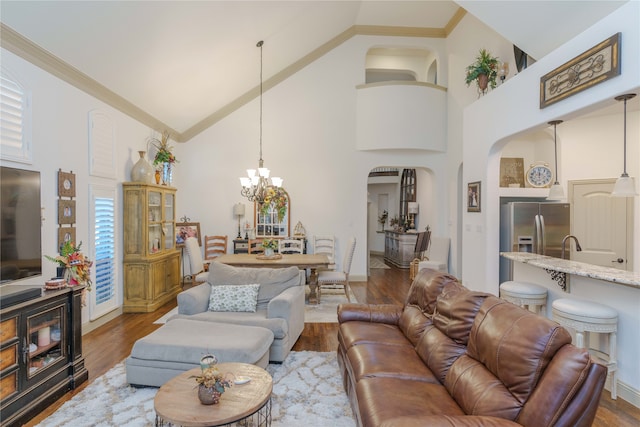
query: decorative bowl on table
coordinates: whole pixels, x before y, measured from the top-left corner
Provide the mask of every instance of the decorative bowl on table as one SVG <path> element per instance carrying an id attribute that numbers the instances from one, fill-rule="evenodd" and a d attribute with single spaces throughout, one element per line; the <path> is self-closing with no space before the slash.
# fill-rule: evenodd
<path id="1" fill-rule="evenodd" d="M 45 283 L 45 287 L 44 285 L 45 290 L 53 290 L 62 289 L 66 287 L 67 283 L 66 279 L 62 278 L 54 278 L 56 279 L 47 280 Z"/>

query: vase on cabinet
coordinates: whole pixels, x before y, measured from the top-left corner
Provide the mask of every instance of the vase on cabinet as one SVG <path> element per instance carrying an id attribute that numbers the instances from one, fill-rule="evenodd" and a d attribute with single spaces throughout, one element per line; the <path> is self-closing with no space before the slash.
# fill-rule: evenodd
<path id="1" fill-rule="evenodd" d="M 131 170 L 131 181 L 133 182 L 152 183 L 152 179 L 154 171 L 154 169 L 150 163 L 144 158 L 145 154 L 145 151 L 138 151 L 140 158 L 134 165 Z"/>
<path id="2" fill-rule="evenodd" d="M 161 175 L 162 181 L 162 185 L 165 185 L 170 186 L 172 182 L 172 163 L 168 162 L 163 162 L 165 163 L 162 163 Z"/>

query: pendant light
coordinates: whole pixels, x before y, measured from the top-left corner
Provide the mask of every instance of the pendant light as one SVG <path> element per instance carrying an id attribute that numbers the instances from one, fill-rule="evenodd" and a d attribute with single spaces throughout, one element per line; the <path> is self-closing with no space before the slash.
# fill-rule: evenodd
<path id="1" fill-rule="evenodd" d="M 263 85 L 263 68 L 262 51 L 263 41 L 259 41 L 256 46 L 260 48 L 260 123 L 259 146 L 260 150 L 259 155 L 259 166 L 256 174 L 256 169 L 247 169 L 247 176 L 239 178 L 242 186 L 241 195 L 252 202 L 254 201 L 261 205 L 263 204 L 270 189 L 281 187 L 283 182 L 282 178 L 276 177 L 269 177 L 270 173 L 269 169 L 265 168 L 262 156 L 262 107 Z"/>
<path id="2" fill-rule="evenodd" d="M 626 94 L 615 97 L 615 100 L 620 101 L 624 101 L 624 144 L 623 173 L 617 180 L 611 195 L 615 197 L 632 197 L 636 196 L 634 179 L 627 174 L 626 165 L 626 151 L 627 143 L 626 145 L 627 101 L 636 96 L 635 92 L 630 94 Z"/>
<path id="3" fill-rule="evenodd" d="M 565 198 L 563 189 L 558 180 L 558 169 L 557 146 L 557 138 L 556 129 L 557 125 L 563 122 L 562 120 L 555 120 L 547 123 L 554 126 L 554 142 L 555 164 L 555 180 L 551 187 L 548 195 L 547 200 L 561 200 Z"/>

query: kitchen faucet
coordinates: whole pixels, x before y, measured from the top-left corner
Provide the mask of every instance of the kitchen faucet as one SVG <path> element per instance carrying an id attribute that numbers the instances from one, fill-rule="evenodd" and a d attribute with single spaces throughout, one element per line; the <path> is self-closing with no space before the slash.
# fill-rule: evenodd
<path id="1" fill-rule="evenodd" d="M 575 242 L 576 247 L 576 251 L 582 251 L 582 249 L 576 236 L 572 235 L 567 235 L 563 238 L 562 242 L 562 246 L 561 257 L 563 260 L 565 257 L 565 250 L 566 242 L 567 240 L 572 238 Z"/>

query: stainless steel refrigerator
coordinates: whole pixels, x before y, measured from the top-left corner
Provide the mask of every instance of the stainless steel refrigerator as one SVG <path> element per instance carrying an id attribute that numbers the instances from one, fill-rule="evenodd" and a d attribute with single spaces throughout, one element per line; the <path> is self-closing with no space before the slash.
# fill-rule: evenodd
<path id="1" fill-rule="evenodd" d="M 560 258 L 563 238 L 570 233 L 570 205 L 565 203 L 518 202 L 510 202 L 501 206 L 500 248 L 501 252 L 530 252 Z M 500 283 L 512 279 L 512 261 L 500 256 Z M 569 259 L 569 249 L 565 254 L 565 258 Z"/>

